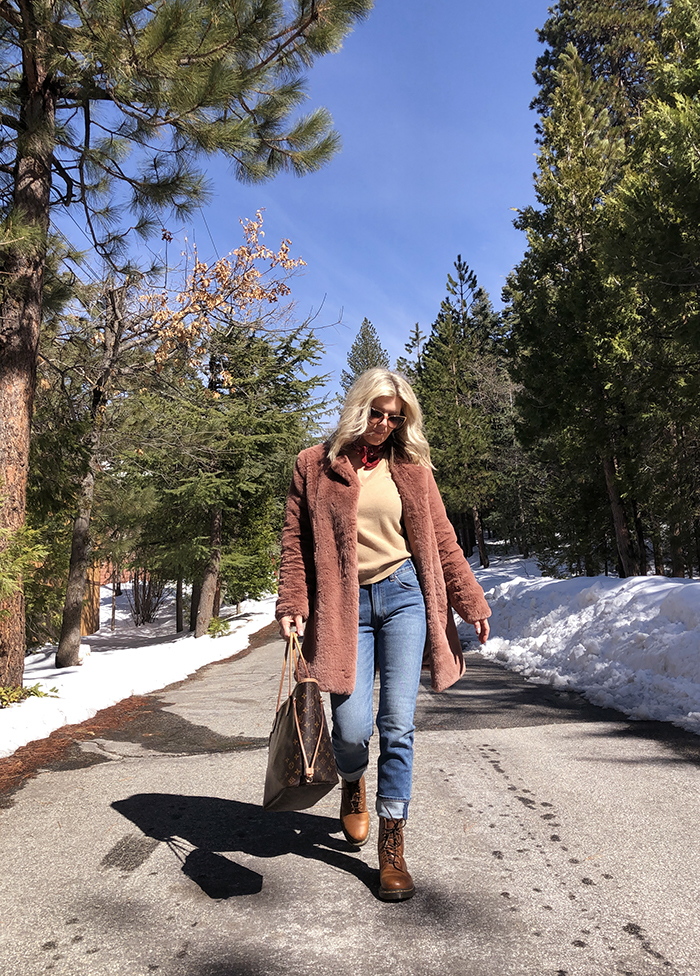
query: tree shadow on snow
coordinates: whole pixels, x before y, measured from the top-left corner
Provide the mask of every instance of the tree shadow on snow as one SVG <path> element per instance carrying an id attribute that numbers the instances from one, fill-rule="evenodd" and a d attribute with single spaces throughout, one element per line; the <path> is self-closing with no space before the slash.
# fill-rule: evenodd
<path id="1" fill-rule="evenodd" d="M 168 844 L 182 862 L 182 872 L 214 900 L 261 893 L 264 876 L 220 854 L 236 851 L 259 858 L 272 858 L 293 854 L 322 862 L 357 877 L 376 897 L 378 885 L 378 872 L 347 852 L 356 850 L 342 839 L 332 836 L 339 828 L 337 819 L 300 812 L 265 813 L 259 805 L 215 797 L 154 793 L 135 795 L 113 803 L 112 807 L 139 828 L 146 836 Z"/>

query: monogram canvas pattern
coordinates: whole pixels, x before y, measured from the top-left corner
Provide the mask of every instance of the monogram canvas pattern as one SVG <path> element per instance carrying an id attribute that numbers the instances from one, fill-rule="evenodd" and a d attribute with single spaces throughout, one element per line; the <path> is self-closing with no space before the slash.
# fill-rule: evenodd
<path id="1" fill-rule="evenodd" d="M 263 805 L 266 810 L 302 810 L 313 805 L 336 785 L 338 780 L 333 751 L 317 682 L 311 678 L 298 682 L 287 700 L 278 710 L 270 737 L 268 764 Z"/>

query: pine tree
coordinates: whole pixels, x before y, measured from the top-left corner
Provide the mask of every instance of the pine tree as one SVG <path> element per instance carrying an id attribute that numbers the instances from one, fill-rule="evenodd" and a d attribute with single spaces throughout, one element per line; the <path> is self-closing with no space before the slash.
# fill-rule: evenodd
<path id="1" fill-rule="evenodd" d="M 647 454 L 641 476 L 648 501 L 655 548 L 665 542 L 671 558 L 673 575 L 682 575 L 700 561 L 698 549 L 700 505 L 700 472 L 697 461 L 700 438 L 697 404 L 700 393 L 698 288 L 700 284 L 700 182 L 697 163 L 700 140 L 700 111 L 697 100 L 700 78 L 700 10 L 690 0 L 673 0 L 661 22 L 657 49 L 650 61 L 650 93 L 643 106 L 631 155 L 631 164 L 611 204 L 616 220 L 610 236 L 608 260 L 618 280 L 634 284 L 646 313 L 645 358 L 650 365 L 645 378 L 643 409 L 634 417 L 639 444 L 654 446 Z M 668 540 L 664 540 L 663 524 L 669 525 Z"/>
<path id="2" fill-rule="evenodd" d="M 454 276 L 448 274 L 447 293 L 420 357 L 413 368 L 414 385 L 423 409 L 426 429 L 436 470 L 436 477 L 448 511 L 455 524 L 464 547 L 471 555 L 473 537 L 478 547 L 482 566 L 488 566 L 482 519 L 483 510 L 489 508 L 495 492 L 494 447 L 499 415 L 503 408 L 501 379 L 509 382 L 496 348 L 495 338 L 500 332 L 498 318 L 486 293 L 478 287 L 476 276 L 458 254 Z"/>
<path id="3" fill-rule="evenodd" d="M 128 285 L 115 286 L 113 281 L 83 290 L 81 304 L 75 302 L 68 313 L 56 317 L 57 333 L 46 332 L 42 346 L 40 408 L 48 398 L 59 417 L 63 415 L 62 434 L 79 448 L 74 451 L 72 511 L 62 513 L 74 522 L 66 586 L 62 580 L 59 589 L 65 589 L 65 603 L 56 659 L 57 668 L 78 664 L 84 589 L 93 541 L 91 521 L 99 471 L 118 469 L 118 457 L 125 447 L 119 419 L 127 404 L 143 387 L 171 397 L 170 388 L 177 388 L 184 372 L 196 368 L 222 370 L 222 359 L 215 351 L 227 336 L 286 335 L 290 308 L 283 300 L 289 294 L 289 279 L 301 261 L 289 256 L 289 241 L 283 241 L 277 253 L 260 244 L 262 225 L 260 217 L 244 224 L 244 245 L 212 266 L 195 258 L 192 272 L 170 307 L 168 292 L 150 298 L 134 295 Z M 245 355 L 237 365 L 237 384 L 245 383 Z M 115 536 L 112 527 L 103 522 L 99 535 L 105 541 Z M 140 436 L 131 434 L 127 439 L 140 444 Z M 146 493 L 141 497 L 147 509 L 150 496 Z M 122 546 L 106 546 L 110 555 Z M 174 578 L 178 579 L 176 566 L 168 567 Z M 134 567 L 156 571 L 153 565 Z M 124 493 L 115 485 L 115 498 Z M 165 571 L 161 562 L 158 573 Z"/>
<path id="4" fill-rule="evenodd" d="M 606 81 L 608 108 L 613 124 L 625 126 L 639 114 L 640 107 L 648 92 L 649 75 L 647 61 L 653 49 L 653 40 L 664 4 L 656 0 L 559 0 L 550 10 L 550 16 L 538 33 L 539 41 L 547 47 L 537 60 L 534 77 L 540 89 L 531 106 L 545 117 L 550 114 L 552 96 L 559 85 L 558 75 L 561 57 L 571 44 L 581 61 L 588 66 L 594 79 Z"/>
<path id="5" fill-rule="evenodd" d="M 257 596 L 274 586 L 274 572 L 285 496 L 294 457 L 308 437 L 318 411 L 311 394 L 321 381 L 318 376 L 304 374 L 317 361 L 318 341 L 303 328 L 283 337 L 234 328 L 213 338 L 207 363 L 190 372 L 182 385 L 163 396 L 163 391 L 143 394 L 130 420 L 140 439 L 122 463 L 145 500 L 136 506 L 140 513 L 135 550 L 138 563 L 168 580 L 183 578 L 194 585 L 199 597 L 195 609 L 195 637 L 207 632 L 218 590 L 223 586 L 235 600 Z"/>
<path id="6" fill-rule="evenodd" d="M 348 354 L 347 359 L 349 369 L 341 372 L 340 383 L 346 394 L 355 381 L 362 373 L 371 368 L 378 367 L 388 368 L 390 362 L 388 354 L 382 347 L 378 333 L 370 321 L 365 317 Z"/>
<path id="7" fill-rule="evenodd" d="M 407 377 L 411 381 L 415 379 L 415 373 L 417 365 L 420 362 L 424 345 L 427 337 L 421 330 L 418 322 L 416 322 L 407 342 L 404 347 L 406 352 L 410 358 L 404 357 L 398 357 L 396 364 L 396 370 Z"/>
<path id="8" fill-rule="evenodd" d="M 635 486 L 638 466 L 630 422 L 637 408 L 642 381 L 643 316 L 636 287 L 613 276 L 606 258 L 612 217 L 608 205 L 628 167 L 635 120 L 650 82 L 646 62 L 658 14 L 658 4 L 634 3 L 622 5 L 614 0 L 593 0 L 584 4 L 558 3 L 542 34 L 552 48 L 538 64 L 543 114 L 536 190 L 539 207 L 523 210 L 515 224 L 528 234 L 528 250 L 509 283 L 511 346 L 515 359 L 514 376 L 523 388 L 519 401 L 523 416 L 522 435 L 529 446 L 541 445 L 542 457 L 554 447 L 560 462 L 586 467 L 585 480 L 607 493 L 609 514 L 624 576 L 644 572 L 645 550 Z M 614 30 L 615 18 L 621 16 L 621 30 Z"/>
<path id="9" fill-rule="evenodd" d="M 67 0 L 59 6 L 34 0 L 8 0 L 0 6 L 2 140 L 0 144 L 0 199 L 4 214 L 1 242 L 0 413 L 0 479 L 4 483 L 0 527 L 15 531 L 24 521 L 30 421 L 36 381 L 36 356 L 44 302 L 49 224 L 53 210 L 75 210 L 81 217 L 99 256 L 116 268 L 125 262 L 130 228 L 142 239 L 162 226 L 162 214 L 170 210 L 182 217 L 207 199 L 207 185 L 197 160 L 218 151 L 230 158 L 241 180 L 265 179 L 286 168 L 303 174 L 325 163 L 339 144 L 324 109 L 295 120 L 291 117 L 305 97 L 302 74 L 317 57 L 337 49 L 347 31 L 371 9 L 371 0 L 271 0 L 259 5 L 237 0 L 165 0 L 152 7 L 137 0 Z M 0 683 L 22 683 L 24 624 L 21 594 L 0 624 Z"/>

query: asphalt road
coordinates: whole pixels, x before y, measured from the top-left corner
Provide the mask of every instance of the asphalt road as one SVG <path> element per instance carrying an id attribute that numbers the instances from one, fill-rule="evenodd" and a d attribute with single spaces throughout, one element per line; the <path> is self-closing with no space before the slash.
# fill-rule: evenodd
<path id="1" fill-rule="evenodd" d="M 698 976 L 700 970 L 698 786 L 700 782 L 700 738 L 659 723 L 630 723 L 621 714 L 591 707 L 577 696 L 532 684 L 470 653 L 466 677 L 441 696 L 422 688 L 418 701 L 414 800 L 406 833 L 407 859 L 418 890 L 412 901 L 390 905 L 377 900 L 376 822 L 369 845 L 358 851 L 344 841 L 337 822 L 337 791 L 305 813 L 267 814 L 261 810 L 267 739 L 276 700 L 283 646 L 270 629 L 260 634 L 249 654 L 207 667 L 186 681 L 136 702 L 118 721 L 87 723 L 56 756 L 39 743 L 25 752 L 46 766 L 0 798 L 0 973 L 16 976 L 49 972 L 58 976 L 146 976 L 275 976 L 279 974 L 527 976 Z"/>

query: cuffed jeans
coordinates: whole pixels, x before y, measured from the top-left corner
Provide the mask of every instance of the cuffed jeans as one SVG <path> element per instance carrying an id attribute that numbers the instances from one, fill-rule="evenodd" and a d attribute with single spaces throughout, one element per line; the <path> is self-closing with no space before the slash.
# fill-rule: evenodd
<path id="1" fill-rule="evenodd" d="M 373 732 L 373 695 L 375 672 L 380 672 L 380 694 L 376 723 L 380 738 L 376 808 L 377 815 L 391 819 L 406 819 L 411 793 L 413 760 L 414 716 L 426 635 L 425 605 L 413 563 L 408 559 L 391 575 L 377 583 L 360 586 L 357 674 L 355 687 L 350 696 L 331 694 L 333 722 L 332 740 L 339 776 L 348 781 L 358 781 L 368 767 L 370 738 Z"/>

